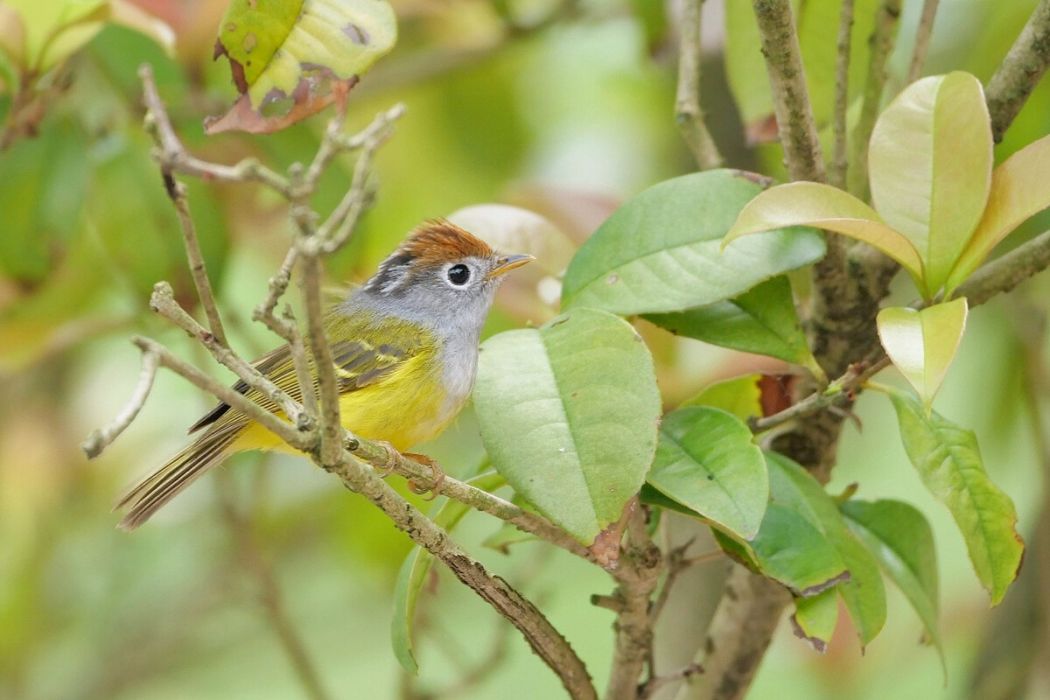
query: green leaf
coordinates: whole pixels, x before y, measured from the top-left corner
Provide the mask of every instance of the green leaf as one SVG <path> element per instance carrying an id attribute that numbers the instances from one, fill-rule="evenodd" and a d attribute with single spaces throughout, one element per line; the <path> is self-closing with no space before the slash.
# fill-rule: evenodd
<path id="1" fill-rule="evenodd" d="M 946 286 L 949 292 L 963 282 L 987 257 L 999 242 L 1028 218 L 1050 206 L 1050 178 L 1045 177 L 1046 165 L 1050 160 L 1050 135 L 1029 145 L 1015 153 L 994 170 L 986 208 L 981 219 L 950 276 Z"/>
<path id="2" fill-rule="evenodd" d="M 482 346 L 474 399 L 483 440 L 494 465 L 521 496 L 584 544 L 590 544 L 601 531 L 619 519 L 627 502 L 641 488 L 655 452 L 661 406 L 651 355 L 638 334 L 627 322 L 603 311 L 582 308 L 569 311 L 537 329 L 512 330 L 489 338 Z"/>
<path id="3" fill-rule="evenodd" d="M 824 255 L 825 247 L 820 233 L 810 230 L 774 231 L 721 253 L 718 244 L 744 205 L 762 190 L 754 176 L 740 171 L 716 170 L 683 176 L 659 183 L 631 199 L 608 218 L 577 252 L 564 277 L 562 307 L 589 306 L 621 314 L 654 313 L 685 310 L 735 297 L 764 280 L 818 260 Z"/>
<path id="4" fill-rule="evenodd" d="M 752 417 L 762 417 L 761 392 L 758 382 L 762 379 L 762 375 L 754 373 L 714 383 L 706 387 L 698 394 L 682 403 L 680 407 L 695 406 L 709 406 L 721 409 L 735 416 L 745 422 Z"/>
<path id="5" fill-rule="evenodd" d="M 877 213 L 860 200 L 846 192 L 827 185 L 809 182 L 795 182 L 774 187 L 758 195 L 743 209 L 725 237 L 723 245 L 727 246 L 742 237 L 784 227 L 803 225 L 819 227 L 845 235 L 873 246 L 898 262 L 919 282 L 923 276 L 923 265 L 918 250 L 906 237 L 883 222 Z"/>
<path id="6" fill-rule="evenodd" d="M 690 508 L 703 517 L 747 541 L 758 533 L 769 497 L 769 487 L 765 461 L 759 448 L 753 443 L 751 431 L 734 416 L 718 409 L 705 407 L 690 407 L 677 410 L 665 416 L 661 423 L 659 440 L 652 468 L 647 479 L 649 483 L 670 498 Z"/>
<path id="7" fill-rule="evenodd" d="M 960 298 L 949 302 L 935 305 L 919 310 L 903 307 L 890 307 L 882 309 L 877 316 L 878 333 L 883 346 L 892 361 L 919 394 L 928 409 L 931 404 L 955 356 L 965 330 L 968 308 L 966 298 Z"/>
<path id="8" fill-rule="evenodd" d="M 67 119 L 58 119 L 51 122 L 40 138 L 16 140 L 9 148 L 0 152 L 0 172 L 18 173 L 18 177 L 5 178 L 4 186 L 0 188 L 0 208 L 4 219 L 3 232 L 0 236 L 0 274 L 24 283 L 39 283 L 50 273 L 65 252 L 68 243 L 80 224 L 91 169 L 89 159 L 84 156 L 84 133 Z"/>
<path id="9" fill-rule="evenodd" d="M 263 133 L 275 131 L 317 112 L 332 101 L 335 89 L 332 82 L 341 82 L 344 90 L 350 89 L 355 79 L 364 73 L 394 46 L 397 38 L 397 18 L 387 0 L 232 0 L 222 21 L 216 47 L 217 55 L 227 55 L 235 84 L 242 96 L 225 116 L 206 121 L 206 132 L 213 133 L 234 129 Z"/>
<path id="10" fill-rule="evenodd" d="M 869 149 L 869 172 L 872 196 L 875 208 L 887 223 L 907 237 L 919 252 L 924 264 L 926 287 L 930 297 L 944 285 L 982 215 L 989 192 L 993 160 L 991 127 L 981 84 L 974 76 L 963 72 L 953 72 L 946 75 L 924 78 L 907 87 L 881 114 L 872 133 Z"/>
<path id="11" fill-rule="evenodd" d="M 885 592 L 877 562 L 872 555 L 850 531 L 835 502 L 806 470 L 791 460 L 779 454 L 766 452 L 773 500 L 794 503 L 799 511 L 807 515 L 812 523 L 822 531 L 841 557 L 850 575 L 849 580 L 837 585 L 837 589 L 842 597 L 857 630 L 862 646 L 868 644 L 882 629 L 886 616 Z"/>
<path id="12" fill-rule="evenodd" d="M 664 314 L 646 314 L 646 319 L 674 333 L 732 349 L 775 357 L 807 368 L 818 378 L 826 378 L 811 352 L 797 315 L 790 283 L 785 276 L 779 276 L 762 283 L 734 299 L 686 311 Z"/>
<path id="13" fill-rule="evenodd" d="M 908 455 L 927 488 L 949 508 L 965 540 L 971 561 L 979 579 L 990 595 L 992 604 L 998 604 L 1017 575 L 1024 549 L 1023 541 L 1016 531 L 1016 511 L 1012 500 L 992 482 L 985 471 L 975 435 L 971 431 L 958 427 L 935 412 L 928 414 L 913 396 L 889 389 L 889 395 L 898 417 L 903 444 Z"/>
<path id="14" fill-rule="evenodd" d="M 798 596 L 805 597 L 816 595 L 835 586 L 850 575 L 840 554 L 827 537 L 808 517 L 793 506 L 773 499 L 768 505 L 758 535 L 749 542 L 737 539 L 716 528 L 711 529 L 719 544 L 728 555 L 757 572 L 782 584 Z"/>
<path id="15" fill-rule="evenodd" d="M 834 589 L 829 589 L 815 596 L 795 599 L 795 612 L 791 618 L 794 633 L 798 637 L 805 640 L 818 652 L 824 653 L 837 625 L 839 614 L 838 592 Z"/>
<path id="16" fill-rule="evenodd" d="M 934 539 L 930 526 L 923 514 L 911 505 L 899 501 L 881 500 L 873 502 L 850 500 L 840 506 L 851 529 L 875 556 L 883 570 L 895 583 L 909 601 L 921 620 L 928 638 L 937 648 L 943 666 L 945 662 L 939 631 L 939 586 Z"/>
<path id="17" fill-rule="evenodd" d="M 395 655 L 405 670 L 413 674 L 418 673 L 418 665 L 415 658 L 412 634 L 414 615 L 418 597 L 434 559 L 433 555 L 417 545 L 409 552 L 400 569 L 395 583 L 393 616 L 391 623 L 391 640 Z M 451 530 L 470 510 L 468 505 L 442 497 L 432 517 L 433 522 L 446 530 Z M 492 491 L 504 485 L 506 481 L 500 474 L 491 472 L 468 479 L 467 483 L 486 491 Z"/>

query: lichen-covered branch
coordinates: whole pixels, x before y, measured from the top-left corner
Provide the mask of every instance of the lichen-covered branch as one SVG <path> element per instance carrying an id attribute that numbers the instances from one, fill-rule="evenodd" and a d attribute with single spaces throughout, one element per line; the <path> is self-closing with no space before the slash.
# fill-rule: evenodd
<path id="1" fill-rule="evenodd" d="M 791 179 L 822 182 L 826 179 L 823 158 L 807 89 L 798 38 L 790 0 L 752 0 L 761 40 L 761 45 L 772 90 L 775 113 L 786 165 Z"/>
<path id="2" fill-rule="evenodd" d="M 679 49 L 678 77 L 676 99 L 676 120 L 683 138 L 689 147 L 699 168 L 703 170 L 722 167 L 723 159 L 706 125 L 700 97 L 702 60 L 701 36 L 702 32 L 702 7 L 704 0 L 684 0 L 682 10 Z"/>
<path id="3" fill-rule="evenodd" d="M 854 18 L 854 0 L 843 0 L 840 12 L 840 20 L 837 37 L 835 94 L 832 123 L 833 133 L 833 151 L 828 173 L 830 184 L 840 188 L 845 188 L 848 165 L 848 140 L 847 117 L 849 86 L 849 67 L 851 56 L 851 41 Z"/>
<path id="4" fill-rule="evenodd" d="M 1050 0 L 1041 0 L 999 67 L 988 82 L 985 89 L 992 124 L 993 136 L 996 142 L 1001 141 L 1003 134 L 1024 105 L 1032 91 L 1050 65 Z"/>

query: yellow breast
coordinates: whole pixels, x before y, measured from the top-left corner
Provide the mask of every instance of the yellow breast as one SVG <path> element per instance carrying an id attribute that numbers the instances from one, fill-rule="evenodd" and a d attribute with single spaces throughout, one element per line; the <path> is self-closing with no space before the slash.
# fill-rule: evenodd
<path id="1" fill-rule="evenodd" d="M 375 383 L 340 396 L 340 415 L 343 426 L 351 432 L 367 439 L 390 442 L 397 450 L 404 451 L 439 434 L 454 418 L 462 406 L 462 401 L 449 401 L 443 384 L 441 366 L 434 351 L 421 353 L 407 360 L 393 372 Z M 256 423 L 250 423 L 231 446 L 234 451 L 255 449 L 294 452 L 277 437 Z"/>

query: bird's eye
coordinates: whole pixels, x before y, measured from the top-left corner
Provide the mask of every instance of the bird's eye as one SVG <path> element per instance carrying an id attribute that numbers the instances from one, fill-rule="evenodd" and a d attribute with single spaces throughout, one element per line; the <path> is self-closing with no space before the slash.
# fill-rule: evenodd
<path id="1" fill-rule="evenodd" d="M 470 270 L 466 265 L 460 264 L 456 264 L 449 268 L 447 272 L 447 277 L 450 283 L 456 286 L 464 286 L 470 279 Z"/>

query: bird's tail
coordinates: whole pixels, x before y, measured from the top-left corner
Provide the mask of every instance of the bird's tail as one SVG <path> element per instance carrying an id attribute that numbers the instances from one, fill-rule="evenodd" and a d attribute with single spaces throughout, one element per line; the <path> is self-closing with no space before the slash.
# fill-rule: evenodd
<path id="1" fill-rule="evenodd" d="M 150 518 L 153 514 L 207 471 L 221 462 L 231 453 L 230 447 L 239 433 L 238 426 L 228 424 L 216 427 L 206 433 L 128 491 L 115 506 L 115 510 L 127 508 L 127 512 L 117 527 L 123 530 L 132 531 Z"/>

